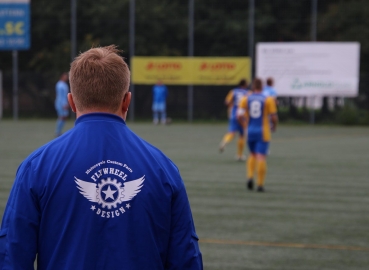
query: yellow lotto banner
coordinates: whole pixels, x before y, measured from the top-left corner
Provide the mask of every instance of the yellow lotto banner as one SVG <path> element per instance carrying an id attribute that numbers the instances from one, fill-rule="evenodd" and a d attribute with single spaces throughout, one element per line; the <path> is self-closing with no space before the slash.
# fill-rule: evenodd
<path id="1" fill-rule="evenodd" d="M 158 80 L 162 80 L 164 84 L 171 85 L 234 85 L 238 84 L 241 79 L 247 79 L 249 82 L 251 78 L 251 61 L 249 57 L 195 57 L 191 58 L 187 57 L 134 57 L 131 64 L 132 80 L 133 84 L 155 84 Z"/>
<path id="2" fill-rule="evenodd" d="M 131 64 L 132 80 L 133 84 L 155 84 L 158 80 L 162 80 L 164 84 L 173 85 L 186 85 L 191 82 L 190 77 L 191 77 L 190 72 L 191 71 L 190 62 L 188 61 L 188 57 L 134 57 Z"/>
<path id="3" fill-rule="evenodd" d="M 247 79 L 249 83 L 251 79 L 251 63 L 250 58 L 246 57 L 194 57 L 192 65 L 193 69 L 192 76 L 192 83 L 195 85 L 237 85 L 241 79 Z"/>

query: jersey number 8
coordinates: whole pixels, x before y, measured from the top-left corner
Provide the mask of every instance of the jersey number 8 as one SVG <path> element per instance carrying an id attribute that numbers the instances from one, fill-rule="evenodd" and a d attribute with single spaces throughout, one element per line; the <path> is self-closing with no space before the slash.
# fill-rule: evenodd
<path id="1" fill-rule="evenodd" d="M 262 102 L 258 101 L 255 100 L 250 103 L 250 109 L 249 113 L 251 118 L 258 118 L 260 117 L 262 112 L 261 111 L 261 103 Z"/>

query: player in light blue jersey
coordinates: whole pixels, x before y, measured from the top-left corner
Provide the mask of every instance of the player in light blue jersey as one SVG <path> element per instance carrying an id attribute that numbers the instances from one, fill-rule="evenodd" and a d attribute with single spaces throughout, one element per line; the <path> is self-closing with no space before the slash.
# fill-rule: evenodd
<path id="1" fill-rule="evenodd" d="M 91 49 L 75 58 L 71 65 L 70 76 L 71 93 L 68 94 L 68 101 L 77 118 L 75 125 L 72 129 L 32 153 L 19 167 L 7 204 L 0 230 L 0 269 L 17 270 L 32 270 L 37 256 L 37 270 L 173 270 L 177 269 L 196 270 L 203 270 L 202 259 L 185 185 L 175 164 L 158 149 L 140 138 L 128 128 L 125 122 L 131 98 L 129 90 L 130 73 L 127 65 L 114 46 Z"/>
<path id="2" fill-rule="evenodd" d="M 269 77 L 266 81 L 266 85 L 263 89 L 262 94 L 267 97 L 271 97 L 275 99 L 276 101 L 277 96 L 277 92 L 273 86 L 274 86 L 274 82 L 273 78 Z"/>
<path id="3" fill-rule="evenodd" d="M 220 153 L 224 151 L 227 144 L 232 141 L 236 133 L 240 135 L 237 144 L 237 151 L 236 160 L 240 161 L 245 160 L 245 156 L 243 155 L 244 147 L 245 143 L 244 132 L 245 127 L 240 124 L 237 119 L 237 111 L 239 104 L 240 100 L 244 97 L 248 95 L 247 86 L 247 81 L 244 79 L 242 79 L 237 87 L 231 90 L 227 95 L 225 99 L 225 104 L 228 108 L 229 127 L 227 132 L 224 136 L 220 144 L 219 149 Z"/>
<path id="4" fill-rule="evenodd" d="M 168 91 L 166 86 L 165 86 L 161 80 L 158 80 L 157 84 L 153 86 L 152 90 L 153 96 L 153 102 L 152 106 L 153 116 L 153 123 L 158 125 L 159 121 L 159 117 L 162 124 L 166 124 L 166 100 L 168 95 Z"/>
<path id="5" fill-rule="evenodd" d="M 58 117 L 56 124 L 55 136 L 57 137 L 61 135 L 64 126 L 66 121 L 69 114 L 69 106 L 67 98 L 67 96 L 69 92 L 69 87 L 67 83 L 68 81 L 68 73 L 63 73 L 60 78 L 56 85 L 55 90 L 56 92 L 55 107 Z"/>
<path id="6" fill-rule="evenodd" d="M 271 97 L 274 101 L 276 105 L 278 105 L 277 94 L 277 92 L 274 87 L 274 79 L 271 77 L 270 77 L 266 79 L 266 86 L 264 86 L 262 93 L 263 95 L 267 97 Z M 270 150 L 268 150 L 268 154 L 270 154 Z M 271 125 L 272 127 L 272 122 Z"/>

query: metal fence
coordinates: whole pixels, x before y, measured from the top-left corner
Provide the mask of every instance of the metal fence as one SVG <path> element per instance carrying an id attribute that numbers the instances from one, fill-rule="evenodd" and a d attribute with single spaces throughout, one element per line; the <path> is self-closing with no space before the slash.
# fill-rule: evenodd
<path id="1" fill-rule="evenodd" d="M 21 72 L 19 75 L 19 116 L 22 118 L 30 118 L 34 117 L 45 118 L 56 118 L 56 113 L 54 108 L 55 90 L 55 86 L 60 74 L 52 73 L 27 73 Z M 227 109 L 224 105 L 224 100 L 226 95 L 231 88 L 230 86 L 193 86 L 193 115 L 194 121 L 200 120 L 213 121 L 222 121 L 227 119 Z M 181 121 L 188 121 L 188 97 L 187 86 L 168 86 L 169 94 L 167 102 L 167 111 L 168 117 Z M 152 86 L 146 85 L 135 85 L 135 120 L 150 120 L 152 115 L 151 107 L 152 101 Z M 295 118 L 308 122 L 309 118 L 308 108 L 304 108 L 305 103 L 300 101 L 301 108 L 298 108 L 297 99 L 286 98 L 280 98 L 281 119 L 282 121 Z M 11 72 L 3 72 L 3 118 L 12 118 L 12 111 L 13 107 L 12 96 L 12 76 Z M 369 100 L 368 96 L 369 84 L 369 77 L 362 76 L 360 80 L 360 93 L 358 97 L 353 99 L 347 100 L 346 104 L 355 105 L 358 109 L 369 112 Z M 325 107 L 317 110 L 318 113 L 325 110 Z M 317 114 L 317 122 L 321 121 L 321 117 Z M 328 106 L 328 112 L 332 106 Z M 300 115 L 296 111 L 301 111 Z"/>
<path id="2" fill-rule="evenodd" d="M 158 56 L 163 54 L 175 56 L 248 56 L 253 55 L 254 44 L 258 42 L 271 41 L 334 41 L 341 40 L 342 31 L 334 15 L 341 1 L 329 0 L 321 1 L 313 0 L 295 1 L 291 0 L 239 1 L 195 1 L 194 11 L 190 7 L 194 5 L 194 0 L 184 1 L 171 1 L 177 3 L 176 8 L 182 8 L 173 10 L 166 6 L 157 14 L 148 5 L 163 5 L 157 1 L 117 1 L 120 5 L 116 12 L 104 12 L 96 6 L 91 10 L 73 0 L 70 6 L 63 4 L 63 8 L 49 9 L 56 11 L 45 16 L 44 6 L 39 2 L 35 1 L 32 6 L 32 50 L 20 53 L 20 64 L 18 93 L 19 117 L 57 117 L 54 110 L 55 84 L 61 72 L 68 68 L 70 56 L 74 56 L 77 51 L 84 50 L 93 44 L 106 45 L 113 42 L 121 45 L 122 49 L 128 50 L 127 55 Z M 226 109 L 224 105 L 224 97 L 231 88 L 227 86 L 193 86 L 191 98 L 187 86 L 169 86 L 168 116 L 177 119 L 188 120 L 190 98 L 193 102 L 193 120 L 226 120 Z M 367 41 L 361 28 L 366 26 L 364 19 L 368 16 L 359 17 L 350 16 L 356 12 L 348 9 L 350 30 L 342 40 L 359 42 L 363 45 L 361 62 L 362 72 L 360 79 L 360 95 L 351 102 L 361 110 L 369 111 L 369 95 L 368 52 Z M 3 111 L 4 117 L 12 118 L 13 108 L 11 59 L 9 52 L 0 52 L 0 67 L 3 71 Z M 136 120 L 151 118 L 151 86 L 135 85 L 134 92 L 134 107 L 129 110 L 134 111 Z M 293 99 L 283 99 L 280 103 L 288 116 L 294 117 Z M 52 33 L 56 28 L 59 35 L 53 34 L 45 38 L 43 33 Z M 359 6 L 359 1 L 347 1 L 352 6 Z M 36 70 L 40 72 L 24 72 L 24 70 Z M 96 1 L 95 5 L 101 5 L 103 1 Z M 60 1 L 49 1 L 48 5 L 55 3 Z M 132 4 L 136 4 L 136 13 Z M 351 29 L 360 29 L 352 33 Z M 330 36 L 330 33 L 340 34 Z M 190 41 L 193 34 L 195 39 Z M 344 20 L 341 25 L 346 25 Z"/>

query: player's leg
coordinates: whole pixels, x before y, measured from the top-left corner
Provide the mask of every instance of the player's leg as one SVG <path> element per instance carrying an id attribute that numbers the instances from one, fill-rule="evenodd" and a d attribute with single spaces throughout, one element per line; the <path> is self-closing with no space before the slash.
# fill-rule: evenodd
<path id="1" fill-rule="evenodd" d="M 232 119 L 230 119 L 229 122 L 229 126 L 228 133 L 225 134 L 221 142 L 219 147 L 219 151 L 222 152 L 225 150 L 226 145 L 232 141 L 235 135 L 236 129 L 237 131 L 237 126 L 235 125 L 235 121 Z"/>
<path id="2" fill-rule="evenodd" d="M 222 152 L 224 151 L 227 144 L 232 141 L 235 135 L 235 133 L 233 132 L 229 132 L 225 134 L 221 142 L 219 147 L 219 151 Z"/>
<path id="3" fill-rule="evenodd" d="M 248 189 L 251 190 L 253 189 L 254 185 L 254 177 L 256 162 L 256 158 L 255 149 L 256 143 L 253 141 L 249 141 L 247 142 L 250 154 L 249 155 L 246 162 L 246 176 L 247 182 L 246 184 Z"/>
<path id="4" fill-rule="evenodd" d="M 159 117 L 158 104 L 154 102 L 152 106 L 153 116 L 153 122 L 154 124 L 158 124 L 159 120 Z"/>
<path id="5" fill-rule="evenodd" d="M 267 170 L 266 156 L 268 151 L 269 143 L 260 141 L 262 142 L 257 142 L 256 150 L 256 154 L 257 174 L 257 191 L 262 192 L 264 191 L 265 178 Z"/>
<path id="6" fill-rule="evenodd" d="M 241 161 L 245 161 L 246 159 L 246 157 L 244 155 L 245 139 L 244 134 L 244 128 L 240 125 L 238 125 L 238 130 L 239 136 L 237 144 L 237 153 L 236 160 Z"/>
<path id="7" fill-rule="evenodd" d="M 237 143 L 237 157 L 236 157 L 238 161 L 245 161 L 246 159 L 245 155 L 242 153 L 244 153 L 245 139 L 243 136 L 240 136 Z"/>
<path id="8" fill-rule="evenodd" d="M 56 124 L 55 135 L 57 137 L 61 135 L 62 133 L 62 129 L 64 125 L 62 118 L 58 117 Z"/>
<path id="9" fill-rule="evenodd" d="M 164 103 L 162 103 L 160 107 L 161 115 L 161 124 L 166 124 L 166 104 Z"/>
<path id="10" fill-rule="evenodd" d="M 55 136 L 57 137 L 61 135 L 62 133 L 63 127 L 64 129 L 65 122 L 67 119 L 68 114 L 68 110 L 63 109 L 58 107 L 59 108 L 56 108 L 58 116 L 57 122 L 56 123 Z"/>

